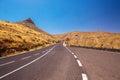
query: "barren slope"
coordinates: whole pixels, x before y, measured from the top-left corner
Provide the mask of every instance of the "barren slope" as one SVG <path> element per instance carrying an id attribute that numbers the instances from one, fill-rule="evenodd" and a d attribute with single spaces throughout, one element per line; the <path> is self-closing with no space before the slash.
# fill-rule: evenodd
<path id="1" fill-rule="evenodd" d="M 69 46 L 83 46 L 88 47 L 103 48 L 116 49 L 120 49 L 120 33 L 116 33 L 104 32 L 100 31 L 92 32 L 81 32 L 75 31 L 77 32 L 72 32 L 64 34 L 53 35 L 59 40 L 65 40 Z"/>
<path id="2" fill-rule="evenodd" d="M 27 50 L 38 47 L 38 46 L 41 47 L 48 46 L 46 45 L 53 44 L 55 41 L 55 39 L 49 35 L 45 34 L 46 33 L 42 31 L 40 32 L 39 30 L 39 32 L 29 28 L 25 25 L 14 23 L 4 21 L 0 21 L 0 56 L 8 55 L 9 54 L 14 52 L 15 53 L 17 51 L 22 51 Z M 30 24 L 32 24 L 31 22 Z"/>

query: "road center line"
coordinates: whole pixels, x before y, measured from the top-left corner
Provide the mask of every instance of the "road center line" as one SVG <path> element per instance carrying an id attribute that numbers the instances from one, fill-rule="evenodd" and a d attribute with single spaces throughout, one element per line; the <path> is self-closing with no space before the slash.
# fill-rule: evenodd
<path id="1" fill-rule="evenodd" d="M 47 51 L 42 51 L 43 53 Z"/>
<path id="2" fill-rule="evenodd" d="M 75 56 L 74 54 L 74 58 L 77 58 L 76 54 Z"/>
<path id="3" fill-rule="evenodd" d="M 71 54 L 73 52 L 70 50 L 65 46 L 64 46 Z"/>
<path id="4" fill-rule="evenodd" d="M 82 73 L 82 80 L 88 80 L 88 78 L 86 74 L 84 73 Z M 78 58 L 77 57 L 70 49 L 63 45 L 73 56 L 74 54 L 74 58 Z M 78 60 L 76 60 L 80 68 L 81 66 L 82 68 L 82 62 L 81 64 L 80 60 L 76 59 Z"/>
<path id="5" fill-rule="evenodd" d="M 82 73 L 82 80 L 88 80 L 88 78 L 86 74 Z"/>
<path id="6" fill-rule="evenodd" d="M 23 60 L 30 58 L 32 56 L 28 56 L 26 57 L 20 59 Z"/>
<path id="7" fill-rule="evenodd" d="M 42 58 L 55 48 L 57 46 L 53 46 L 55 47 L 52 47 L 50 51 L 47 52 L 41 56 L 37 58 L 26 64 L 12 71 L 8 73 L 3 75 L 4 76 L 0 76 L 0 80 L 1 79 L 17 71 L 22 69 L 22 68 L 26 67 L 35 62 Z"/>
<path id="8" fill-rule="evenodd" d="M 71 54 L 75 55 L 74 54 L 73 51 Z"/>
<path id="9" fill-rule="evenodd" d="M 48 50 L 50 49 L 46 50 L 44 51 L 50 51 Z"/>
<path id="10" fill-rule="evenodd" d="M 76 60 L 79 66 L 82 67 L 82 65 L 80 61 L 81 60 Z"/>
<path id="11" fill-rule="evenodd" d="M 82 62 L 81 64 L 80 60 L 76 59 L 78 60 L 76 60 L 79 66 L 82 67 Z M 65 46 L 64 46 L 68 51 L 74 54 L 72 51 Z M 78 58 L 76 57 L 78 56 L 74 55 L 75 58 Z"/>
<path id="12" fill-rule="evenodd" d="M 16 61 L 11 61 L 0 65 L 1 66 L 7 65 L 15 62 Z"/>
<path id="13" fill-rule="evenodd" d="M 34 54 L 35 56 L 40 55 L 40 53 L 36 53 Z"/>

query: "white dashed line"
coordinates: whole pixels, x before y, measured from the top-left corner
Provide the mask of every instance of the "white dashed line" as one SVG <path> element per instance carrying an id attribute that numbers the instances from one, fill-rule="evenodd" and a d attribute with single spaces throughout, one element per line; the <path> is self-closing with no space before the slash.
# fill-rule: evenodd
<path id="1" fill-rule="evenodd" d="M 86 74 L 82 73 L 82 80 L 88 80 L 88 78 Z"/>
<path id="2" fill-rule="evenodd" d="M 15 62 L 16 61 L 11 61 L 0 65 L 1 66 L 7 65 Z"/>
<path id="3" fill-rule="evenodd" d="M 71 54 L 75 55 L 74 54 L 73 51 Z"/>
<path id="4" fill-rule="evenodd" d="M 73 52 L 70 50 L 65 46 L 64 46 L 71 54 Z"/>
<path id="5" fill-rule="evenodd" d="M 36 53 L 34 54 L 35 56 L 40 55 L 40 53 Z"/>
<path id="6" fill-rule="evenodd" d="M 65 46 L 64 46 L 74 57 L 75 58 L 76 58 L 77 60 L 76 60 L 80 68 L 81 66 L 82 68 L 82 62 L 81 64 L 80 60 L 77 59 L 77 58 L 77 56 L 69 49 Z M 86 74 L 84 73 L 82 73 L 82 80 L 88 80 L 88 78 Z"/>
<path id="7" fill-rule="evenodd" d="M 77 58 L 76 54 L 75 56 L 74 54 L 74 58 Z"/>
<path id="8" fill-rule="evenodd" d="M 74 54 L 71 50 L 66 47 L 65 47 L 70 53 L 71 51 L 71 55 L 72 53 L 76 59 L 77 58 L 76 54 L 75 56 Z M 76 60 L 79 66 L 82 67 L 82 62 L 81 64 L 80 60 L 77 59 L 78 60 Z"/>
<path id="9" fill-rule="evenodd" d="M 23 58 L 20 60 L 24 60 L 30 58 L 32 56 L 28 56 Z"/>
<path id="10" fill-rule="evenodd" d="M 47 51 L 42 51 L 42 53 L 43 53 Z"/>
<path id="11" fill-rule="evenodd" d="M 8 73 L 3 75 L 4 76 L 0 76 L 0 80 L 1 79 L 19 70 L 20 70 L 25 67 L 28 66 L 33 63 L 40 59 L 49 53 L 51 51 L 49 51 L 47 52 L 41 56 L 37 58 L 26 64 L 12 71 Z M 55 46 L 51 49 L 52 52 L 52 49 L 53 49 L 57 46 Z"/>
<path id="12" fill-rule="evenodd" d="M 46 50 L 44 51 L 49 51 L 50 49 Z"/>
<path id="13" fill-rule="evenodd" d="M 76 60 L 79 66 L 82 67 L 82 65 L 80 61 L 81 60 Z"/>

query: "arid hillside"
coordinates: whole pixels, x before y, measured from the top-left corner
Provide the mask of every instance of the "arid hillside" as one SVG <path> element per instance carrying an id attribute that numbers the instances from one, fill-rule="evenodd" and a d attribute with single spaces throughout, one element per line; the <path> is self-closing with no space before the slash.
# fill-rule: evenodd
<path id="1" fill-rule="evenodd" d="M 0 56 L 5 56 L 9 54 L 23 51 L 29 51 L 31 49 L 39 47 L 42 47 L 55 43 L 55 39 L 52 36 L 41 30 L 34 25 L 33 21 L 31 20 L 32 22 L 28 22 L 30 21 L 26 22 L 28 23 L 24 22 L 25 23 L 29 25 L 23 25 L 24 24 L 10 22 L 4 21 L 0 21 Z M 30 27 L 29 24 L 33 25 L 31 29 Z M 35 30 L 37 28 L 38 31 Z M 34 29 L 32 28 L 36 28 Z"/>
<path id="2" fill-rule="evenodd" d="M 82 32 L 74 31 L 76 32 L 72 32 L 64 34 L 60 34 L 54 35 L 58 41 L 65 40 L 69 47 L 70 46 L 79 46 L 86 47 L 101 48 L 116 49 L 120 49 L 120 33 L 113 33 L 100 31 L 92 32 Z"/>
<path id="3" fill-rule="evenodd" d="M 20 24 L 21 24 L 26 27 L 27 27 L 36 31 L 41 32 L 48 35 L 52 37 L 51 35 L 42 30 L 38 28 L 32 20 L 33 19 L 29 18 L 28 19 L 21 21 L 15 23 Z"/>

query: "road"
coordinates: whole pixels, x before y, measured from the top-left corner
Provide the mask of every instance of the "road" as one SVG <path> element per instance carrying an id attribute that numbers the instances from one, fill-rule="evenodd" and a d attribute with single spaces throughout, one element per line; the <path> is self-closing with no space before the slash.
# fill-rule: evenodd
<path id="1" fill-rule="evenodd" d="M 89 49 L 74 47 L 69 47 L 69 49 L 75 53 L 79 58 L 84 67 L 83 67 L 86 72 L 86 73 L 89 78 L 89 80 L 120 80 L 120 52 L 113 52 L 107 51 L 97 50 Z"/>
<path id="2" fill-rule="evenodd" d="M 37 50 L 14 56 L 0 59 L 0 80 L 120 80 L 120 57 L 120 53 L 116 52 L 112 52 L 96 50 L 88 49 L 73 47 L 66 47 L 62 44 L 57 44 Z"/>
<path id="3" fill-rule="evenodd" d="M 75 58 L 62 44 L 55 44 L 57 45 L 50 46 L 43 49 L 41 49 L 34 51 L 29 52 L 25 54 L 21 54 L 16 56 L 0 59 L 0 80 L 82 80 L 83 74 L 82 68 L 80 67 Z"/>

